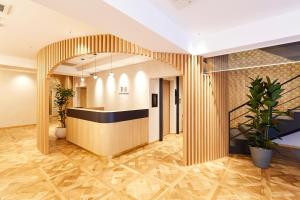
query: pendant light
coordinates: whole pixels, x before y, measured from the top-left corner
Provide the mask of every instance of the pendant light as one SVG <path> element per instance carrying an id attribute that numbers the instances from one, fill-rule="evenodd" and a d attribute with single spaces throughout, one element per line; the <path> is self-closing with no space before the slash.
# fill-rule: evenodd
<path id="1" fill-rule="evenodd" d="M 94 73 L 93 78 L 96 80 L 98 77 L 96 73 L 96 58 L 97 54 L 95 52 L 94 56 L 95 54 L 94 68 Z"/>
<path id="2" fill-rule="evenodd" d="M 83 76 L 83 66 L 81 66 L 81 82 L 83 82 L 85 80 Z M 82 61 L 84 61 L 84 58 L 81 58 Z"/>
<path id="3" fill-rule="evenodd" d="M 112 77 L 114 76 L 114 73 L 112 71 L 112 52 L 111 55 L 111 60 L 110 58 L 111 62 L 110 71 L 109 76 Z"/>

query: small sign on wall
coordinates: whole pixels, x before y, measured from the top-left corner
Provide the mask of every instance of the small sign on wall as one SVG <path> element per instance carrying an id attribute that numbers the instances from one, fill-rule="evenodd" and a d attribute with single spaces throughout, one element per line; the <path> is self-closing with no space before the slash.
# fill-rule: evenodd
<path id="1" fill-rule="evenodd" d="M 129 94 L 128 87 L 126 86 L 121 86 L 119 92 L 119 94 L 128 95 Z"/>

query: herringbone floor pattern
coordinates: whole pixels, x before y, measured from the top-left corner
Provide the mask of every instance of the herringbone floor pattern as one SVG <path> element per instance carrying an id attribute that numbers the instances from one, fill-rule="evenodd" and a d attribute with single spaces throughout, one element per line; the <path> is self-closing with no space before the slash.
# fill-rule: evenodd
<path id="1" fill-rule="evenodd" d="M 35 148 L 35 126 L 27 126 L 18 128 L 0 129 L 0 200 L 33 199 L 109 199 L 113 200 L 124 199 L 139 199 L 143 200 L 152 199 L 168 200 L 219 199 L 225 200 L 244 199 L 263 199 L 300 200 L 300 163 L 290 163 L 280 160 L 275 160 L 269 170 L 261 170 L 253 166 L 248 156 L 231 156 L 214 161 L 187 167 L 182 164 L 182 135 L 169 134 L 163 142 L 158 142 L 151 144 L 127 154 L 109 161 L 104 160 L 64 140 L 56 140 L 51 136 L 51 155 L 42 155 Z"/>

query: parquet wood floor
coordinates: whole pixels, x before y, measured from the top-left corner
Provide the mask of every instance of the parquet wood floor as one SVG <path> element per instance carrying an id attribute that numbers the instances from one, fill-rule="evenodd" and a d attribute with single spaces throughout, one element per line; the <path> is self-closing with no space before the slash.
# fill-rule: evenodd
<path id="1" fill-rule="evenodd" d="M 64 140 L 57 140 L 51 135 L 51 154 L 46 156 L 39 153 L 36 149 L 35 133 L 36 129 L 33 125 L 27 127 L 0 129 L 0 200 L 33 199 L 85 199 L 128 200 L 137 199 L 146 200 L 150 199 L 165 200 L 204 200 L 213 199 L 226 200 L 257 199 L 300 200 L 300 163 L 288 162 L 278 159 L 273 161 L 272 166 L 266 170 L 261 170 L 253 166 L 249 157 L 243 156 L 230 156 L 214 161 L 192 166 L 184 166 L 182 160 L 182 135 L 168 134 L 163 142 L 156 142 L 121 156 L 110 161 L 102 159 L 95 155 L 80 148 Z"/>

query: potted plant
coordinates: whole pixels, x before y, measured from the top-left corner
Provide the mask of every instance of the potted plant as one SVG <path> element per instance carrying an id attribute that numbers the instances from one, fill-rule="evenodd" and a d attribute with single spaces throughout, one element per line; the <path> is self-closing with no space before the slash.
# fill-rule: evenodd
<path id="1" fill-rule="evenodd" d="M 250 119 L 250 123 L 246 124 L 249 128 L 247 131 L 246 135 L 248 139 L 248 143 L 250 148 L 251 156 L 254 164 L 258 167 L 263 168 L 267 168 L 271 162 L 272 154 L 272 147 L 277 144 L 273 142 L 269 135 L 271 128 L 279 133 L 279 131 L 273 118 L 273 114 L 280 114 L 285 113 L 275 109 L 278 105 L 278 100 L 281 96 L 282 90 L 281 85 L 277 80 L 271 81 L 267 75 L 265 82 L 262 78 L 258 77 L 255 79 L 250 79 L 252 80 L 251 84 L 249 88 L 250 94 L 248 95 L 249 99 L 248 106 L 249 111 L 253 114 L 245 116 Z"/>
<path id="2" fill-rule="evenodd" d="M 57 127 L 55 133 L 56 137 L 59 138 L 65 138 L 66 136 L 66 130 L 67 106 L 69 102 L 69 99 L 74 96 L 74 91 L 71 89 L 67 89 L 63 88 L 60 84 L 57 84 L 56 87 L 56 91 L 54 103 L 58 110 L 58 120 L 60 123 L 60 127 Z"/>

